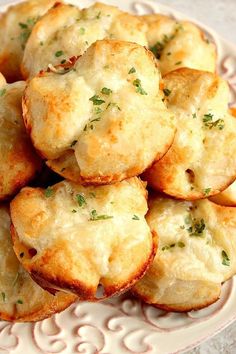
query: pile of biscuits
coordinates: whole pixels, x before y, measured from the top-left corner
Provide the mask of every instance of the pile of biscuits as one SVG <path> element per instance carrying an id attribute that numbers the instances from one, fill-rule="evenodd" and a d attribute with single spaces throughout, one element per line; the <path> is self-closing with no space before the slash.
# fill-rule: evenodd
<path id="1" fill-rule="evenodd" d="M 160 14 L 137 16 L 123 12 L 115 7 L 97 3 L 85 9 L 51 0 L 31 0 L 11 7 L 0 17 L 0 162 L 0 266 L 0 319 L 14 321 L 37 321 L 63 310 L 75 301 L 99 301 L 128 290 L 146 302 L 170 311 L 189 311 L 207 306 L 219 298 L 222 283 L 236 274 L 236 206 L 235 183 L 226 189 L 236 179 L 236 121 L 228 107 L 229 91 L 227 83 L 215 73 L 217 56 L 215 47 L 193 23 L 175 20 Z"/>

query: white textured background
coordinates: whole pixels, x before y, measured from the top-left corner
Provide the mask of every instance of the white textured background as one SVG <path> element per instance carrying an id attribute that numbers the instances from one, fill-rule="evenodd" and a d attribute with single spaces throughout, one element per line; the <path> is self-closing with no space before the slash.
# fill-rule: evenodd
<path id="1" fill-rule="evenodd" d="M 216 31 L 222 36 L 236 45 L 236 0 L 163 0 L 158 2 L 170 6 L 186 14 L 191 16 L 213 28 Z M 222 332 L 193 350 L 192 350 L 185 354 L 236 354 L 236 322 Z M 5 0 L 0 0 L 0 4 L 1 4 L 13 1 Z M 236 300 L 235 305 L 236 307 Z"/>
<path id="2" fill-rule="evenodd" d="M 211 27 L 222 36 L 236 45 L 236 0 L 163 0 L 158 2 L 170 6 L 181 12 L 191 16 Z M 236 322 L 230 326 L 219 334 L 214 337 L 193 350 L 186 353 L 187 354 L 236 354 Z M 236 307 L 236 300 L 235 305 Z"/>

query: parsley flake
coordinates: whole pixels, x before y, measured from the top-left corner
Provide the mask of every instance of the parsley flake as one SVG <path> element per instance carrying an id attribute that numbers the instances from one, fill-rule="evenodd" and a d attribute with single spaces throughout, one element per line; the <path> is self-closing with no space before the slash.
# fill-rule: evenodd
<path id="1" fill-rule="evenodd" d="M 6 92 L 6 89 L 1 89 L 0 92 L 0 97 L 4 96 Z"/>
<path id="2" fill-rule="evenodd" d="M 211 188 L 206 188 L 206 190 L 205 188 L 203 192 L 205 196 L 209 195 L 209 194 L 211 190 Z"/>
<path id="3" fill-rule="evenodd" d="M 192 114 L 192 118 L 194 119 L 197 118 L 196 112 Z"/>
<path id="4" fill-rule="evenodd" d="M 133 66 L 129 71 L 128 74 L 132 74 L 136 72 L 136 70 Z"/>
<path id="5" fill-rule="evenodd" d="M 185 244 L 181 241 L 180 240 L 177 244 L 179 248 L 184 248 L 185 246 Z"/>
<path id="6" fill-rule="evenodd" d="M 137 215 L 133 215 L 132 220 L 140 220 L 140 219 Z"/>
<path id="7" fill-rule="evenodd" d="M 141 81 L 140 79 L 137 79 L 133 81 L 133 84 L 136 88 L 136 92 L 141 94 L 142 95 L 147 95 L 147 92 L 142 88 Z"/>
<path id="8" fill-rule="evenodd" d="M 175 65 L 179 65 L 182 64 L 182 61 L 179 61 L 175 63 Z"/>
<path id="9" fill-rule="evenodd" d="M 65 53 L 61 50 L 60 50 L 56 52 L 55 53 L 55 57 L 59 57 L 63 55 Z"/>
<path id="10" fill-rule="evenodd" d="M 105 101 L 101 99 L 98 95 L 93 95 L 95 96 L 92 96 L 89 100 L 93 102 L 93 105 L 100 105 L 104 103 L 105 103 Z"/>
<path id="11" fill-rule="evenodd" d="M 54 193 L 53 189 L 50 187 L 48 187 L 44 192 L 45 197 L 47 198 L 51 197 Z"/>
<path id="12" fill-rule="evenodd" d="M 193 225 L 188 228 L 187 231 L 188 231 L 190 236 L 193 237 L 202 237 L 205 229 L 205 223 L 203 219 L 202 219 L 199 221 L 195 219 L 193 221 Z"/>
<path id="13" fill-rule="evenodd" d="M 226 266 L 230 266 L 230 260 L 227 254 L 223 249 L 221 254 L 222 256 L 222 264 Z"/>
<path id="14" fill-rule="evenodd" d="M 168 97 L 171 93 L 171 89 L 170 91 L 168 88 L 164 88 L 166 89 L 163 89 L 164 95 Z"/>
<path id="15" fill-rule="evenodd" d="M 213 114 L 209 113 L 203 116 L 203 121 L 204 125 L 210 129 L 212 129 L 214 127 L 219 128 L 217 129 L 221 130 L 223 129 L 225 124 L 223 119 L 218 119 L 215 121 L 213 121 Z"/>
<path id="16" fill-rule="evenodd" d="M 79 31 L 81 35 L 84 35 L 85 33 L 85 28 L 81 27 Z"/>
<path id="17" fill-rule="evenodd" d="M 102 94 L 106 95 L 110 95 L 112 92 L 112 90 L 108 88 L 104 87 L 103 87 L 101 91 Z"/>
<path id="18" fill-rule="evenodd" d="M 23 304 L 23 301 L 20 299 L 18 299 L 17 302 L 17 304 Z"/>
<path id="19" fill-rule="evenodd" d="M 73 147 L 75 145 L 77 145 L 75 144 L 79 141 L 78 140 L 74 140 L 71 144 L 70 146 Z"/>
<path id="20" fill-rule="evenodd" d="M 2 300 L 4 303 L 6 300 L 6 296 L 5 292 L 1 292 Z"/>
<path id="21" fill-rule="evenodd" d="M 86 205 L 86 201 L 84 196 L 81 194 L 77 194 L 76 197 L 76 199 L 80 207 L 82 207 Z"/>
<path id="22" fill-rule="evenodd" d="M 105 220 L 113 218 L 113 216 L 105 215 L 98 215 L 96 210 L 92 210 L 90 214 L 90 219 L 88 220 L 93 221 Z"/>

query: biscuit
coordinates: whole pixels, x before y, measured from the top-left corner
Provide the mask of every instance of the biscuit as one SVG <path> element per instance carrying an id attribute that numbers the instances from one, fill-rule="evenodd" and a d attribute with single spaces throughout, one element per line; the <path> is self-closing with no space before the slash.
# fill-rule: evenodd
<path id="1" fill-rule="evenodd" d="M 136 177 L 116 184 L 96 187 L 86 187 L 67 181 L 63 181 L 45 190 L 41 189 L 23 188 L 11 203 L 12 232 L 13 246 L 19 260 L 23 266 L 41 286 L 53 289 L 58 289 L 74 293 L 84 300 L 95 300 L 99 297 L 97 293 L 100 284 L 103 288 L 103 298 L 119 293 L 131 287 L 143 275 L 153 259 L 156 249 L 156 240 L 150 231 L 145 219 L 145 215 L 147 211 L 147 193 L 143 183 Z M 24 257 L 18 257 L 23 251 Z"/>
<path id="2" fill-rule="evenodd" d="M 44 290 L 32 280 L 30 276 L 23 268 L 20 264 L 13 250 L 10 233 L 10 219 L 7 206 L 0 205 L 0 210 L 0 262 L 1 266 L 0 281 L 0 319 L 8 321 L 25 322 L 38 321 L 48 317 L 67 308 L 72 303 L 78 298 L 73 295 L 61 292 L 57 292 L 55 296 Z M 23 257 L 24 255 L 20 253 L 19 257 Z"/>
<path id="3" fill-rule="evenodd" d="M 221 288 L 221 283 L 232 277 L 236 271 L 236 261 L 235 257 L 236 247 L 236 208 L 222 207 L 206 199 L 193 202 L 172 200 L 158 195 L 150 199 L 150 208 L 147 216 L 147 220 L 151 230 L 157 234 L 159 240 L 157 253 L 153 263 L 143 278 L 133 288 L 134 293 L 148 303 L 169 311 L 185 311 L 196 310 L 205 307 L 219 299 Z"/>
<path id="4" fill-rule="evenodd" d="M 145 15 L 141 17 L 148 26 L 147 37 L 149 47 L 160 61 L 160 70 L 163 75 L 178 68 L 185 67 L 206 71 L 215 72 L 216 68 L 216 46 L 207 39 L 202 31 L 195 25 L 189 22 L 183 21 L 178 22 L 174 19 L 164 15 L 158 14 L 154 14 L 150 15 Z"/>
<path id="5" fill-rule="evenodd" d="M 41 69 L 47 69 L 48 64 L 57 65 L 73 56 L 77 56 L 82 55 L 91 44 L 104 38 L 135 42 L 143 45 L 147 45 L 145 30 L 147 25 L 136 16 L 123 12 L 116 7 L 111 6 L 100 3 L 96 3 L 89 7 L 81 10 L 77 7 L 65 4 L 58 4 L 47 13 L 37 24 L 34 28 L 26 46 L 22 66 L 22 72 L 25 78 L 32 77 L 36 75 Z"/>
<path id="6" fill-rule="evenodd" d="M 40 159 L 35 153 L 29 138 L 26 133 L 22 116 L 21 100 L 25 84 L 24 82 L 18 82 L 11 84 L 6 84 L 5 79 L 0 75 L 0 162 L 0 201 L 7 199 L 16 193 L 20 188 L 24 186 L 34 177 L 41 167 L 41 163 Z"/>
<path id="7" fill-rule="evenodd" d="M 40 17 L 47 12 L 47 10 L 57 1 L 53 0 L 29 0 L 16 5 L 10 6 L 6 12 L 0 15 L 0 70 L 6 78 L 8 82 L 14 82 L 22 79 L 20 67 L 23 56 L 25 46 L 32 29 L 35 24 Z"/>
<path id="8" fill-rule="evenodd" d="M 70 68 L 66 66 L 58 67 L 42 73 L 28 82 L 23 101 L 24 121 L 33 143 L 38 152 L 48 161 L 48 165 L 63 176 L 77 182 L 82 182 L 88 184 L 104 184 L 111 183 L 140 174 L 155 161 L 159 160 L 169 148 L 173 141 L 175 132 L 174 115 L 167 110 L 166 106 L 162 101 L 163 96 L 159 88 L 159 72 L 157 68 L 155 59 L 152 53 L 138 44 L 111 40 L 104 40 L 95 42 Z"/>
<path id="9" fill-rule="evenodd" d="M 156 163 L 146 172 L 144 177 L 154 189 L 160 190 L 176 198 L 190 200 L 194 200 L 204 198 L 216 194 L 225 189 L 235 180 L 236 172 L 236 141 L 235 137 L 236 125 L 236 120 L 228 111 L 229 88 L 227 82 L 216 75 L 212 73 L 204 72 L 185 68 L 187 69 L 179 69 L 168 74 L 164 78 L 164 91 L 168 108 L 174 113 L 177 121 L 177 131 L 174 142 L 166 154 L 160 161 Z"/>

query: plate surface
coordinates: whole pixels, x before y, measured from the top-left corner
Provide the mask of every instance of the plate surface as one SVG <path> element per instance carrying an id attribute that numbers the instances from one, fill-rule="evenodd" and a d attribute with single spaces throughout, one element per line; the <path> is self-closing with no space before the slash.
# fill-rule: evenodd
<path id="1" fill-rule="evenodd" d="M 236 319 L 235 295 L 236 291 L 236 277 L 224 284 L 220 301 L 206 309 L 185 314 L 168 313 L 156 309 L 137 300 L 126 294 L 120 297 L 114 298 L 102 303 L 92 303 L 84 302 L 75 304 L 62 313 L 44 321 L 33 324 L 13 324 L 5 322 L 0 322 L 0 354 L 35 354 L 50 353 L 73 354 L 77 353 L 96 354 L 167 354 L 185 351 L 192 348 L 222 330 Z M 178 19 L 188 19 L 200 26 L 211 40 L 216 43 L 218 55 L 218 71 L 222 77 L 228 80 L 231 90 L 230 106 L 236 106 L 236 47 L 223 39 L 208 27 L 168 7 L 159 4 L 155 1 L 141 0 L 137 1 L 131 0 L 104 0 L 102 2 L 118 6 L 122 9 L 137 14 L 144 14 L 158 12 L 173 16 Z M 91 5 L 94 1 L 89 0 L 69 1 L 82 7 Z M 17 1 L 0 1 L 0 11 L 4 11 L 8 4 Z"/>

